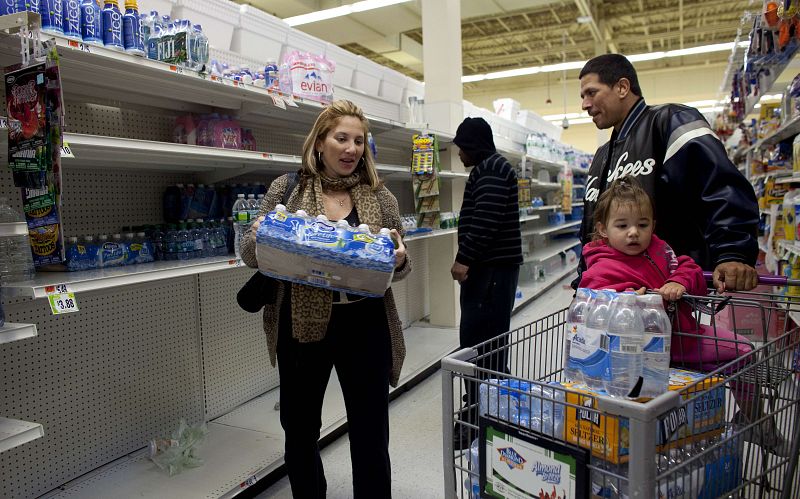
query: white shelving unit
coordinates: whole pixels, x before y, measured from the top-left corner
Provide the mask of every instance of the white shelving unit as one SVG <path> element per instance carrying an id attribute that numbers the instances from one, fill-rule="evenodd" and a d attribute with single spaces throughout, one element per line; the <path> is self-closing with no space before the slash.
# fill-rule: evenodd
<path id="1" fill-rule="evenodd" d="M 569 229 L 574 229 L 580 226 L 581 221 L 575 221 L 553 226 L 540 228 L 528 230 L 523 232 L 523 235 L 546 235 L 555 233 L 563 231 Z"/>
<path id="2" fill-rule="evenodd" d="M 41 424 L 22 421 L 0 417 L 0 453 L 34 440 L 44 436 L 44 431 Z"/>
<path id="3" fill-rule="evenodd" d="M 541 249 L 537 249 L 524 259 L 525 263 L 539 262 L 544 261 L 568 250 L 580 244 L 580 240 L 578 238 L 555 242 L 551 245 Z"/>
<path id="4" fill-rule="evenodd" d="M 572 266 L 565 266 L 540 281 L 535 281 L 526 284 L 519 287 L 522 294 L 522 298 L 518 298 L 515 302 L 514 308 L 512 313 L 515 313 L 523 308 L 539 297 L 557 283 L 572 273 L 576 273 L 576 267 Z"/>
<path id="5" fill-rule="evenodd" d="M 523 223 L 538 220 L 542 217 L 539 215 L 524 215 L 520 217 L 520 222 Z"/>

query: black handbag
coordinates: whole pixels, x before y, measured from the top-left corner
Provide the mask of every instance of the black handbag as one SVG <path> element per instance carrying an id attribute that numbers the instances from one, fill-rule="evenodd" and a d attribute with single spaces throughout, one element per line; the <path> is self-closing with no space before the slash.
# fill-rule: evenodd
<path id="1" fill-rule="evenodd" d="M 282 281 L 263 274 L 258 270 L 244 285 L 238 292 L 236 297 L 238 305 L 245 311 L 251 313 L 255 313 L 259 311 L 266 305 L 275 303 L 277 296 L 277 290 Z M 299 179 L 299 173 L 289 174 L 287 186 L 282 199 L 282 204 L 286 204 Z"/>

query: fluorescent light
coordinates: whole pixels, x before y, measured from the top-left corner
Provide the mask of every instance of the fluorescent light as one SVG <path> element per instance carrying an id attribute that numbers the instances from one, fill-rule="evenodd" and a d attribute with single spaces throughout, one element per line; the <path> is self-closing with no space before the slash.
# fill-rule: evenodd
<path id="1" fill-rule="evenodd" d="M 285 18 L 284 21 L 291 26 L 296 26 L 349 15 L 353 13 L 357 13 L 380 8 L 411 1 L 412 0 L 365 0 L 338 7 L 316 11 L 306 14 Z"/>
<path id="2" fill-rule="evenodd" d="M 541 116 L 544 120 L 553 121 L 560 121 L 566 118 L 571 120 L 573 119 L 589 117 L 587 112 L 580 113 L 576 113 L 558 114 Z"/>
<path id="3" fill-rule="evenodd" d="M 580 69 L 585 65 L 586 61 L 575 61 L 542 66 L 529 67 L 491 73 L 471 75 L 462 77 L 462 83 L 467 83 L 479 81 L 486 79 L 494 79 L 541 73 L 552 72 L 576 69 Z M 734 48 L 735 42 L 722 43 L 707 45 L 683 49 L 628 55 L 628 60 L 632 62 L 638 62 L 656 60 L 660 59 L 715 52 L 730 51 Z M 740 48 L 749 46 L 749 41 L 739 43 Z"/>

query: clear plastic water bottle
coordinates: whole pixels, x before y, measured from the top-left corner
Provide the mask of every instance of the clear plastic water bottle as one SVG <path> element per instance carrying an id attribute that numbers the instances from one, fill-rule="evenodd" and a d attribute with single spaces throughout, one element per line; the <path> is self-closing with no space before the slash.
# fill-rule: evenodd
<path id="1" fill-rule="evenodd" d="M 145 50 L 144 31 L 141 24 L 141 19 L 139 14 L 137 0 L 125 0 L 125 13 L 122 18 L 123 28 L 123 44 L 126 52 L 134 55 L 145 56 Z"/>
<path id="2" fill-rule="evenodd" d="M 256 199 L 254 194 L 248 194 L 247 199 L 249 212 L 250 223 L 256 220 L 257 217 L 260 210 L 260 203 L 258 199 Z"/>
<path id="3" fill-rule="evenodd" d="M 473 440 L 470 446 L 468 459 L 469 469 L 471 473 L 468 478 L 465 479 L 465 486 L 469 492 L 469 499 L 480 499 L 480 480 L 479 482 L 480 468 L 479 451 L 480 439 L 477 438 Z"/>
<path id="4" fill-rule="evenodd" d="M 618 397 L 627 397 L 641 380 L 642 372 L 644 329 L 640 307 L 635 293 L 621 293 L 612 307 L 609 324 L 607 329 L 609 360 L 607 368 L 604 372 L 604 383 L 605 389 L 610 395 Z"/>
<path id="5" fill-rule="evenodd" d="M 572 358 L 578 359 L 584 382 L 589 388 L 596 391 L 604 389 L 603 378 L 603 373 L 606 366 L 608 353 L 607 348 L 607 337 L 606 333 L 609 324 L 611 307 L 617 296 L 616 292 L 608 290 L 595 291 L 595 296 L 591 303 L 586 322 L 586 327 L 582 336 L 574 336 L 570 346 L 570 354 Z"/>
<path id="6" fill-rule="evenodd" d="M 82 39 L 81 28 L 81 17 L 80 0 L 62 0 L 63 28 L 64 36 L 67 38 L 80 41 Z"/>
<path id="7" fill-rule="evenodd" d="M 241 258 L 240 247 L 240 240 L 250 223 L 250 211 L 249 204 L 244 194 L 237 194 L 237 199 L 232 208 L 233 216 L 233 224 L 234 232 L 233 241 L 235 254 L 237 258 Z"/>
<path id="8" fill-rule="evenodd" d="M 583 340 L 585 326 L 592 299 L 594 298 L 594 293 L 591 289 L 585 288 L 578 288 L 576 295 L 569 307 L 566 319 L 566 333 L 564 359 L 564 375 L 566 380 L 576 382 L 583 382 L 583 377 L 578 357 L 571 357 L 571 345 L 573 338 L 578 337 Z"/>
<path id="9" fill-rule="evenodd" d="M 188 228 L 193 245 L 192 258 L 200 258 L 204 256 L 204 242 L 203 233 L 200 225 L 196 221 L 189 224 Z"/>
<path id="10" fill-rule="evenodd" d="M 159 47 L 162 36 L 162 28 L 159 26 L 152 26 L 150 34 L 147 44 L 147 58 L 154 60 L 159 60 Z"/>
<path id="11" fill-rule="evenodd" d="M 152 236 L 153 256 L 155 261 L 160 261 L 165 260 L 165 240 L 164 227 L 161 225 L 155 227 L 153 231 Z"/>
<path id="12" fill-rule="evenodd" d="M 25 281 L 32 279 L 35 273 L 31 250 L 27 232 L 23 231 L 21 235 L 0 237 L 0 283 L 6 284 L 10 282 Z M 12 224 L 25 223 L 25 219 L 21 215 L 11 208 L 7 198 L 0 198 L 0 224 Z"/>
<path id="13" fill-rule="evenodd" d="M 641 310 L 644 333 L 643 376 L 643 384 L 641 395 L 645 397 L 656 397 L 667 391 L 669 386 L 669 372 L 671 337 L 671 324 L 663 305 L 663 300 L 659 294 L 649 294 L 638 297 Z"/>
<path id="14" fill-rule="evenodd" d="M 150 239 L 147 238 L 145 232 L 138 232 L 135 236 L 135 241 L 141 245 L 139 252 L 139 256 L 136 263 L 147 263 L 155 261 L 155 254 L 153 245 Z"/>
<path id="15" fill-rule="evenodd" d="M 200 71 L 209 64 L 209 43 L 208 38 L 202 30 L 202 26 L 196 23 L 193 27 L 193 44 L 194 48 L 193 65 L 193 69 Z"/>
<path id="16" fill-rule="evenodd" d="M 105 5 L 102 11 L 102 17 L 103 43 L 106 48 L 123 51 L 124 49 L 122 19 L 122 14 L 119 7 L 118 0 L 105 0 Z"/>
<path id="17" fill-rule="evenodd" d="M 100 8 L 94 0 L 81 0 L 81 35 L 84 43 L 100 46 L 103 46 L 102 12 Z"/>
<path id="18" fill-rule="evenodd" d="M 182 261 L 190 259 L 194 257 L 194 242 L 188 229 L 186 223 L 179 223 L 177 229 L 177 235 L 176 239 L 178 252 L 177 253 L 177 259 Z"/>
<path id="19" fill-rule="evenodd" d="M 178 259 L 179 247 L 178 236 L 175 224 L 167 224 L 164 234 L 164 246 L 163 259 L 167 261 L 173 261 Z"/>

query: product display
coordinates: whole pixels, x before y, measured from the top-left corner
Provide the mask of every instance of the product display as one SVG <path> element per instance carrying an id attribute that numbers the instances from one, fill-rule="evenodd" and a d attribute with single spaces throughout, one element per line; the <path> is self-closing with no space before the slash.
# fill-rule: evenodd
<path id="1" fill-rule="evenodd" d="M 174 142 L 179 143 L 231 149 L 249 150 L 254 151 L 258 149 L 251 129 L 242 128 L 237 120 L 225 115 L 213 113 L 208 115 L 196 115 L 190 114 L 177 117 L 175 124 L 173 136 Z"/>
<path id="2" fill-rule="evenodd" d="M 301 210 L 294 214 L 286 211 L 286 207 L 279 203 L 260 225 L 256 237 L 256 254 L 260 270 L 271 277 L 366 296 L 378 297 L 383 295 L 391 282 L 395 264 L 394 245 L 387 228 L 383 228 L 378 235 L 369 233 L 369 227 L 363 224 L 357 228 L 352 228 L 343 220 L 333 224 L 322 214 L 313 219 Z"/>

